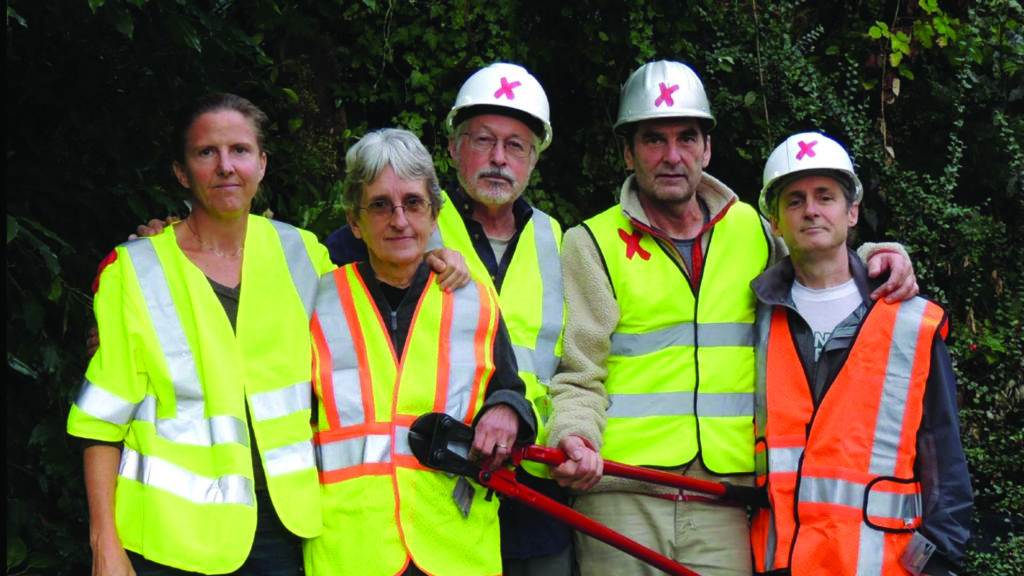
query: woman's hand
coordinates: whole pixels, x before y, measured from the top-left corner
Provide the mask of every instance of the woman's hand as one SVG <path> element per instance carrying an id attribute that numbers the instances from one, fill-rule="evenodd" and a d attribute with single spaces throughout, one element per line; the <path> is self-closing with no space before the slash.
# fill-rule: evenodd
<path id="1" fill-rule="evenodd" d="M 135 576 L 135 572 L 128 557 L 115 532 L 114 534 L 104 535 L 98 535 L 91 539 L 91 546 L 93 555 L 92 564 L 92 576 Z"/>
<path id="2" fill-rule="evenodd" d="M 485 468 L 492 470 L 501 466 L 508 458 L 517 437 L 519 421 L 517 413 L 510 407 L 504 404 L 497 404 L 487 409 L 475 426 L 474 438 L 470 453 L 470 460 L 482 460 Z"/>
<path id="3" fill-rule="evenodd" d="M 426 261 L 432 270 L 438 274 L 438 283 L 444 291 L 449 292 L 467 285 L 471 279 L 466 261 L 460 252 L 445 248 L 440 248 L 427 253 Z"/>

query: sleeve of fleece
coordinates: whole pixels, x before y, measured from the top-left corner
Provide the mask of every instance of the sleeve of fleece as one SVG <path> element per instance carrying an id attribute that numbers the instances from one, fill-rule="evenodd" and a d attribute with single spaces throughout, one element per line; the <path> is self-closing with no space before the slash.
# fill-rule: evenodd
<path id="1" fill-rule="evenodd" d="M 867 242 L 857 248 L 856 252 L 863 262 L 867 264 L 868 260 L 877 253 L 884 252 L 894 252 L 903 256 L 912 266 L 913 264 L 908 252 L 902 244 L 895 242 L 881 242 L 877 243 Z"/>
<path id="2" fill-rule="evenodd" d="M 604 384 L 607 373 L 607 360 L 610 348 L 610 337 L 618 323 L 620 312 L 599 252 L 588 231 L 580 225 L 567 231 L 564 237 L 561 256 L 566 309 L 563 353 L 559 369 L 552 381 L 550 388 L 553 408 L 551 417 L 547 424 L 549 433 L 548 444 L 554 446 L 565 436 L 577 435 L 590 441 L 596 448 L 600 448 L 606 419 L 607 395 Z"/>
<path id="3" fill-rule="evenodd" d="M 769 266 L 773 265 L 788 255 L 788 248 L 785 244 L 781 236 L 773 234 L 770 223 L 762 216 L 761 221 L 764 232 L 769 241 Z"/>
<path id="4" fill-rule="evenodd" d="M 918 456 L 914 467 L 922 485 L 923 520 L 919 531 L 936 545 L 936 553 L 955 566 L 961 563 L 970 534 L 970 526 L 973 507 L 973 492 L 960 436 L 954 374 L 949 354 L 943 341 L 937 337 L 932 349 L 931 367 L 924 397 L 924 409 L 917 440 Z"/>

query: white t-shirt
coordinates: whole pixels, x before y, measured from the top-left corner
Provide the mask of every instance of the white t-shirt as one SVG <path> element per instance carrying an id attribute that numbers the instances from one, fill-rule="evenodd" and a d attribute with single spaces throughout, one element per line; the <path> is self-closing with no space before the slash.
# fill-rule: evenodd
<path id="1" fill-rule="evenodd" d="M 502 240 L 489 237 L 488 238 L 489 243 L 495 256 L 496 262 L 500 265 L 503 257 L 510 243 L 510 239 Z"/>
<path id="2" fill-rule="evenodd" d="M 834 329 L 839 323 L 856 310 L 863 300 L 854 280 L 850 280 L 837 286 L 821 289 L 809 288 L 794 280 L 791 290 L 791 296 L 799 313 L 812 329 L 814 335 L 815 357 L 816 361 Z"/>

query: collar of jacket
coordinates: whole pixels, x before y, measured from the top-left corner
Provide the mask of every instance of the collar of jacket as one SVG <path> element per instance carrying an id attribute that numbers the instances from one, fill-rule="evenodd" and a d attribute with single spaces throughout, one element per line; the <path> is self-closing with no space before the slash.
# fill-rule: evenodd
<path id="1" fill-rule="evenodd" d="M 709 174 L 704 173 L 697 189 L 697 196 L 703 201 L 709 212 L 709 219 L 696 237 L 701 237 L 726 215 L 730 207 L 738 201 L 738 196 L 726 185 Z M 655 237 L 668 241 L 672 241 L 672 237 L 662 230 L 652 225 L 640 202 L 635 183 L 635 176 L 631 173 L 623 183 L 620 190 L 620 206 L 623 213 L 637 229 L 641 230 Z"/>
<path id="2" fill-rule="evenodd" d="M 751 282 L 751 287 L 759 302 L 771 306 L 779 305 L 795 309 L 791 296 L 791 288 L 795 278 L 795 273 L 790 255 L 770 267 Z M 847 252 L 851 273 L 866 306 L 870 308 L 873 302 L 868 295 L 882 282 L 873 280 L 868 276 L 866 267 L 854 251 L 847 246 Z"/>

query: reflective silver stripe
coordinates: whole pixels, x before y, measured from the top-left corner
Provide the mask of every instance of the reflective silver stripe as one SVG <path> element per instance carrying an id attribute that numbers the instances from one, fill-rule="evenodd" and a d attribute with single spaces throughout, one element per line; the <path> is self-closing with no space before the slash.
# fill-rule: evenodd
<path id="1" fill-rule="evenodd" d="M 862 484 L 835 479 L 804 476 L 801 480 L 799 488 L 799 501 L 804 502 L 842 505 L 862 509 L 865 486 Z"/>
<path id="2" fill-rule="evenodd" d="M 362 424 L 366 422 L 359 379 L 358 362 L 352 337 L 346 317 L 340 301 L 334 272 L 321 277 L 317 297 L 316 314 L 332 358 L 332 381 L 335 405 L 341 425 L 346 426 Z M 346 274 L 345 270 L 336 274 Z M 354 323 L 358 324 L 357 319 L 353 319 Z"/>
<path id="3" fill-rule="evenodd" d="M 883 552 L 885 547 L 884 536 L 884 532 L 874 529 L 862 524 L 860 528 L 859 545 L 856 576 L 881 576 L 882 572 L 882 568 Z"/>
<path id="4" fill-rule="evenodd" d="M 766 437 L 767 413 L 767 372 L 769 337 L 773 307 L 761 305 L 756 310 L 755 332 L 756 336 L 755 361 L 755 389 L 754 404 L 755 438 L 762 438 Z"/>
<path id="5" fill-rule="evenodd" d="M 693 391 L 640 394 L 609 394 L 610 405 L 607 410 L 608 417 L 684 416 L 694 414 L 694 394 Z M 753 406 L 753 393 L 697 393 L 697 414 L 702 417 L 752 416 Z"/>
<path id="6" fill-rule="evenodd" d="M 883 476 L 892 476 L 895 471 L 914 360 L 917 351 L 918 335 L 926 304 L 926 300 L 915 298 L 900 304 L 896 315 L 879 406 L 874 429 L 874 437 L 871 450 L 870 472 Z M 903 519 L 909 525 L 921 512 L 920 496 L 911 497 L 876 491 L 869 493 L 867 505 L 867 515 Z M 857 576 L 880 576 L 882 572 L 884 540 L 883 533 L 863 523 L 860 527 Z"/>
<path id="7" fill-rule="evenodd" d="M 290 225 L 274 220 L 268 220 L 279 235 L 280 240 L 293 283 L 305 309 L 307 319 L 310 317 L 315 301 L 319 276 L 315 268 L 300 234 L 298 229 Z"/>
<path id="8" fill-rule="evenodd" d="M 513 345 L 513 350 L 517 365 L 517 369 L 522 372 L 527 372 L 536 374 L 536 367 L 534 361 L 534 355 L 533 350 L 525 346 Z M 542 382 L 542 384 L 547 385 L 547 382 Z"/>
<path id="9" fill-rule="evenodd" d="M 314 469 L 316 465 L 312 442 L 307 440 L 269 450 L 263 452 L 265 473 L 269 477 L 274 477 L 306 469 Z"/>
<path id="10" fill-rule="evenodd" d="M 882 396 L 876 420 L 869 469 L 875 475 L 890 476 L 895 473 L 896 462 L 906 409 L 907 398 L 910 387 L 910 378 L 914 360 L 917 350 L 918 334 L 926 303 L 923 299 L 915 298 L 900 304 L 896 318 L 882 390 Z"/>
<path id="11" fill-rule="evenodd" d="M 872 490 L 868 496 L 867 514 L 872 517 L 901 519 L 909 523 L 921 515 L 923 508 L 920 493 L 902 494 Z"/>
<path id="12" fill-rule="evenodd" d="M 147 309 L 173 384 L 175 395 L 177 422 L 196 422 L 204 419 L 204 393 L 198 377 L 193 355 L 172 298 L 168 282 L 152 241 L 147 238 L 129 242 L 124 245 L 134 268 Z M 183 427 L 171 425 L 166 428 L 157 422 L 157 433 L 172 441 L 179 441 L 172 432 Z"/>
<path id="13" fill-rule="evenodd" d="M 125 446 L 122 451 L 119 475 L 123 477 L 170 493 L 193 502 L 201 504 L 231 504 L 254 505 L 254 494 L 251 480 L 241 475 L 227 475 L 216 478 L 210 478 L 198 475 L 165 460 L 152 456 L 145 456 Z"/>
<path id="14" fill-rule="evenodd" d="M 466 286 L 454 292 L 450 336 L 447 396 L 445 402 L 445 413 L 459 420 L 463 420 L 470 409 L 473 400 L 470 396 L 477 369 L 475 339 L 481 311 L 481 302 L 488 296 L 482 293 L 478 283 L 472 282 Z"/>
<path id="15" fill-rule="evenodd" d="M 171 419 L 157 419 L 157 402 L 154 396 L 148 395 L 141 401 L 135 416 L 135 420 L 148 422 L 154 425 L 159 436 L 177 443 L 202 446 L 211 446 L 219 444 L 234 443 L 249 446 L 249 436 L 246 423 L 240 419 L 229 415 L 219 415 L 208 418 L 194 418 L 182 417 Z"/>
<path id="16" fill-rule="evenodd" d="M 309 381 L 302 381 L 288 387 L 270 391 L 251 394 L 249 400 L 252 411 L 253 421 L 263 421 L 290 415 L 303 410 L 309 410 L 311 405 L 311 385 Z"/>
<path id="17" fill-rule="evenodd" d="M 87 379 L 83 379 L 83 383 L 75 404 L 82 411 L 98 419 L 117 425 L 125 425 L 130 422 L 139 404 L 129 402 L 91 382 Z"/>
<path id="18" fill-rule="evenodd" d="M 389 435 L 376 434 L 363 436 L 321 444 L 316 447 L 320 469 L 324 472 L 341 470 L 365 463 L 386 463 L 391 461 L 391 440 Z"/>
<path id="19" fill-rule="evenodd" d="M 532 372 L 537 376 L 538 380 L 545 384 L 549 381 L 556 371 L 559 359 L 555 352 L 557 341 L 561 333 L 563 324 L 563 285 L 558 247 L 553 232 L 549 216 L 534 208 L 532 219 L 535 241 L 535 245 L 542 288 L 542 298 L 541 323 L 533 353 L 534 359 Z"/>
<path id="20" fill-rule="evenodd" d="M 768 448 L 768 473 L 781 473 L 796 472 L 799 466 L 800 458 L 803 452 L 803 447 L 793 447 L 789 448 Z"/>
<path id="21" fill-rule="evenodd" d="M 395 426 L 395 440 L 394 453 L 400 455 L 413 455 L 411 448 L 408 441 L 409 427 L 405 426 Z"/>
<path id="22" fill-rule="evenodd" d="M 765 570 L 767 571 L 775 569 L 775 560 L 777 545 L 776 520 L 774 512 L 774 508 L 768 508 L 768 512 L 769 518 L 766 538 L 765 555 L 766 563 Z"/>
<path id="23" fill-rule="evenodd" d="M 839 479 L 804 476 L 801 480 L 799 490 L 799 502 L 821 503 L 847 506 L 859 510 L 863 510 L 866 485 L 859 483 Z M 903 494 L 872 490 L 868 503 L 867 512 L 869 516 L 902 520 L 910 520 L 920 516 L 922 507 L 919 493 Z"/>
<path id="24" fill-rule="evenodd" d="M 699 340 L 700 347 L 722 347 L 733 346 L 752 347 L 754 343 L 754 331 L 752 323 L 700 323 L 695 334 L 694 323 L 686 322 L 650 332 L 637 334 L 616 332 L 612 334 L 610 354 L 620 356 L 638 356 L 655 352 L 673 346 L 695 346 Z"/>

